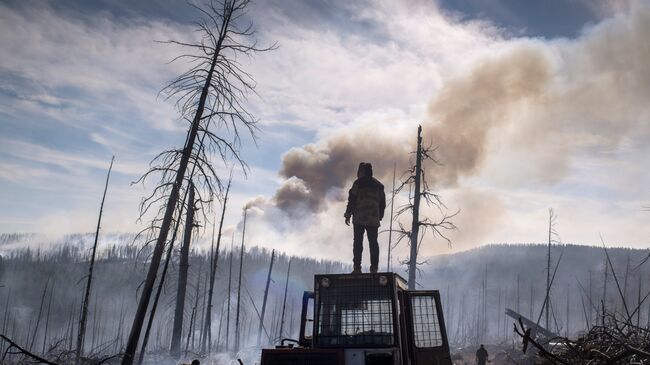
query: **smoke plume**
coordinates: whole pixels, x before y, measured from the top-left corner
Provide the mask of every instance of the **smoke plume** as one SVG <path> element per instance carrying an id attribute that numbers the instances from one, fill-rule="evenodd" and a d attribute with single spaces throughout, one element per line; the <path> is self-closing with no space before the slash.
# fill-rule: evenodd
<path id="1" fill-rule="evenodd" d="M 572 155 L 578 148 L 601 147 L 616 147 L 625 136 L 636 130 L 647 136 L 649 132 L 647 101 L 650 95 L 650 45 L 645 38 L 650 32 L 650 6 L 637 1 L 628 13 L 619 14 L 586 31 L 575 41 L 545 41 L 524 40 L 512 42 L 495 54 L 477 61 L 461 75 L 449 78 L 430 102 L 425 118 L 417 123 L 401 120 L 377 120 L 354 123 L 326 136 L 316 143 L 289 150 L 283 157 L 280 175 L 288 180 L 278 190 L 274 199 L 280 209 L 288 210 L 298 206 L 317 211 L 328 198 L 340 199 L 344 189 L 355 177 L 356 166 L 362 161 L 372 162 L 376 175 L 387 180 L 392 174 L 393 164 L 397 165 L 398 174 L 407 168 L 411 154 L 415 147 L 416 124 L 422 124 L 425 141 L 437 146 L 436 157 L 442 165 L 428 166 L 427 177 L 436 188 L 452 188 L 458 186 L 461 179 L 478 173 L 492 153 L 493 158 L 505 157 L 524 173 L 528 181 L 547 183 L 558 182 L 564 175 Z M 517 171 L 511 171 L 514 180 Z"/>
<path id="2" fill-rule="evenodd" d="M 429 168 L 428 177 L 433 185 L 447 187 L 456 186 L 460 177 L 473 174 L 485 158 L 489 132 L 508 122 L 516 109 L 536 101 L 541 97 L 550 77 L 550 65 L 541 47 L 527 46 L 518 48 L 503 56 L 481 62 L 466 76 L 451 80 L 445 84 L 435 99 L 430 103 L 427 118 L 421 122 L 425 139 L 437 147 L 436 156 L 442 165 Z M 291 149 L 284 156 L 280 175 L 288 179 L 276 194 L 277 205 L 284 209 L 300 204 L 316 209 L 321 206 L 330 192 L 345 187 L 355 176 L 356 167 L 360 161 L 372 162 L 376 176 L 386 178 L 392 174 L 394 163 L 400 172 L 407 168 L 411 151 L 415 150 L 416 134 L 416 123 L 395 120 L 389 121 L 370 121 L 356 124 L 341 130 L 317 143 Z"/>
<path id="3" fill-rule="evenodd" d="M 507 219 L 512 221 L 517 197 L 499 195 L 505 190 L 514 192 L 538 185 L 549 187 L 563 180 L 582 156 L 605 156 L 616 149 L 642 143 L 650 138 L 650 68 L 650 45 L 645 38 L 650 32 L 650 3 L 636 2 L 629 9 L 585 30 L 581 36 L 573 40 L 545 40 L 524 39 L 504 41 L 493 48 L 493 52 L 468 62 L 467 68 L 445 78 L 421 115 L 397 116 L 377 113 L 372 117 L 363 116 L 343 127 L 322 135 L 315 143 L 290 149 L 283 157 L 279 175 L 285 179 L 272 198 L 255 200 L 257 224 L 265 229 L 259 234 L 266 239 L 296 246 L 307 253 L 313 251 L 313 244 L 327 243 L 334 250 L 346 250 L 347 232 L 330 228 L 341 224 L 347 190 L 355 176 L 358 162 L 372 162 L 375 175 L 384 183 L 388 197 L 394 166 L 398 177 L 410 164 L 416 142 L 417 124 L 422 125 L 425 144 L 436 147 L 435 156 L 439 163 L 426 165 L 427 180 L 436 191 L 441 192 L 451 211 L 459 208 L 463 211 L 454 219 L 460 230 L 450 233 L 456 249 L 473 247 L 504 227 Z M 434 216 L 440 212 L 426 206 L 421 208 L 423 216 Z M 405 198 L 398 197 L 397 207 Z"/>

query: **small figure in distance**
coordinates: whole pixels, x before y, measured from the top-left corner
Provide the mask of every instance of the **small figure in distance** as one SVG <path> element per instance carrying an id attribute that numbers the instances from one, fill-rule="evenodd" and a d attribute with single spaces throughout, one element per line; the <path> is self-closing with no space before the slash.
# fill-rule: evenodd
<path id="1" fill-rule="evenodd" d="M 479 349 L 477 350 L 476 355 L 476 363 L 479 365 L 486 365 L 486 363 L 491 361 L 488 361 L 488 353 L 485 348 L 483 344 L 481 344 Z"/>
<path id="2" fill-rule="evenodd" d="M 371 263 L 370 268 L 370 273 L 376 273 L 378 269 L 379 255 L 379 247 L 377 239 L 380 222 L 383 218 L 386 205 L 384 187 L 378 180 L 373 177 L 372 165 L 370 163 L 360 162 L 357 174 L 357 178 L 354 182 L 349 192 L 347 207 L 344 215 L 345 219 L 345 224 L 349 226 L 352 217 L 354 235 L 353 244 L 353 261 L 354 267 L 353 274 L 361 274 L 361 261 L 363 249 L 363 236 L 365 231 L 368 237 Z"/>

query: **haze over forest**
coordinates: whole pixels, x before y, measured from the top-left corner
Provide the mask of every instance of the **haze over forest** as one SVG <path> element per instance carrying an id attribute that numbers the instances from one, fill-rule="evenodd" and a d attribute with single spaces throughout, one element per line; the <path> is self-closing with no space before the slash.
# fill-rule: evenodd
<path id="1" fill-rule="evenodd" d="M 513 319 L 504 315 L 507 307 L 535 320 L 539 317 L 545 291 L 547 244 L 496 244 L 454 254 L 433 257 L 423 266 L 418 288 L 441 290 L 448 334 L 453 348 L 481 342 L 492 344 L 514 344 L 520 341 L 512 332 Z M 0 239 L 2 262 L 0 281 L 3 286 L 0 302 L 11 304 L 4 309 L 3 333 L 29 344 L 36 331 L 33 347 L 40 349 L 46 337 L 48 346 L 60 340 L 70 341 L 71 324 L 75 317 L 83 285 L 77 282 L 87 270 L 87 252 L 93 241 L 93 234 L 76 234 L 37 248 L 38 239 L 28 235 L 3 235 Z M 551 295 L 552 321 L 549 328 L 559 334 L 573 336 L 585 331 L 597 322 L 602 297 L 607 308 L 622 314 L 623 306 L 610 270 L 605 289 L 605 256 L 602 248 L 570 245 L 553 245 L 551 258 L 553 267 L 559 264 Z M 115 352 L 122 346 L 146 264 L 147 250 L 141 252 L 129 234 L 109 234 L 102 239 L 91 306 L 88 349 L 106 348 Z M 328 261 L 319 261 L 279 254 L 274 265 L 269 293 L 269 313 L 265 325 L 264 340 L 272 343 L 281 337 L 297 338 L 302 292 L 313 289 L 313 275 L 319 273 L 340 273 L 351 269 L 350 264 Z M 271 253 L 251 243 L 244 257 L 241 300 L 243 348 L 255 348 L 257 333 L 257 314 L 260 308 Z M 214 335 L 215 347 L 224 352 L 229 278 L 231 282 L 231 332 L 236 306 L 239 259 L 239 249 L 236 241 L 230 275 L 230 248 L 221 250 L 217 272 Z M 611 248 L 609 254 L 628 303 L 635 303 L 648 293 L 649 264 L 638 266 L 649 251 L 623 248 Z M 173 264 L 166 282 L 159 315 L 153 328 L 152 351 L 167 351 L 171 329 L 178 266 Z M 190 305 L 187 318 L 204 310 L 208 261 L 206 252 L 194 251 L 190 258 L 188 301 Z M 289 258 L 292 262 L 289 280 L 285 323 L 280 336 L 280 319 Z M 202 317 L 198 316 L 190 340 L 189 353 L 198 352 Z M 636 320 L 645 325 L 650 321 L 650 303 L 644 303 Z M 50 317 L 47 331 L 42 322 L 37 331 L 34 323 L 40 311 Z M 404 266 L 397 266 L 395 270 L 403 275 Z M 47 283 L 49 289 L 42 295 Z"/>

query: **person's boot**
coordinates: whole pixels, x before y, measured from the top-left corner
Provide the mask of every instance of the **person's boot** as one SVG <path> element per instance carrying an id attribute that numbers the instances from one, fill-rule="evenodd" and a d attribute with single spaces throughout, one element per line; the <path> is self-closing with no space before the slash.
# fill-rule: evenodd
<path id="1" fill-rule="evenodd" d="M 359 274 L 363 273 L 361 271 L 361 267 L 359 265 L 355 265 L 351 274 Z"/>
<path id="2" fill-rule="evenodd" d="M 378 271 L 377 267 L 372 267 L 371 265 L 370 269 L 370 273 L 377 273 Z"/>

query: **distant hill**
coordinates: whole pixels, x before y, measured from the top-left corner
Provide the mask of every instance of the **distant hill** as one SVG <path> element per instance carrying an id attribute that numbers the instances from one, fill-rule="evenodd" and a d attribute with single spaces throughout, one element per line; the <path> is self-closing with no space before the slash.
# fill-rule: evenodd
<path id="1" fill-rule="evenodd" d="M 539 315 L 545 295 L 548 246 L 543 244 L 492 244 L 459 253 L 430 257 L 427 264 L 421 267 L 423 273 L 418 283 L 424 288 L 439 289 L 446 304 L 446 317 L 451 329 L 450 336 L 458 342 L 464 337 L 487 338 L 493 340 L 505 340 L 512 331 L 512 320 L 503 315 L 504 308 L 508 307 L 536 321 Z M 564 334 L 567 330 L 569 334 L 584 330 L 589 319 L 595 321 L 604 294 L 606 308 L 624 312 L 614 277 L 609 269 L 605 286 L 605 270 L 606 258 L 602 247 L 584 246 L 567 244 L 551 246 L 551 276 L 559 259 L 560 261 L 553 283 L 551 295 L 550 328 Z M 617 279 L 631 311 L 636 307 L 640 291 L 642 299 L 650 290 L 650 262 L 639 266 L 650 251 L 625 248 L 607 248 Z M 642 308 L 640 322 L 647 323 L 650 317 L 650 304 L 647 299 Z M 540 324 L 545 325 L 545 316 L 541 317 Z M 483 323 L 484 329 L 480 329 L 476 323 Z M 591 304 L 589 298 L 591 292 Z"/>
<path id="2" fill-rule="evenodd" d="M 458 253 L 429 257 L 418 278 L 419 288 L 441 290 L 449 338 L 455 344 L 483 342 L 492 343 L 512 340 L 512 320 L 503 314 L 507 306 L 536 321 L 545 297 L 547 246 L 542 244 L 493 244 Z M 45 284 L 49 279 L 48 297 L 53 293 L 48 341 L 69 337 L 73 317 L 77 315 L 82 286 L 81 280 L 87 272 L 87 257 L 93 234 L 74 234 L 52 241 L 44 237 L 30 234 L 2 234 L 0 241 L 0 302 L 7 310 L 3 328 L 18 339 L 27 339 L 33 331 L 33 321 L 39 310 Z M 584 330 L 588 322 L 595 322 L 606 290 L 605 307 L 623 312 L 623 306 L 612 273 L 608 271 L 605 289 L 605 257 L 602 247 L 570 245 L 553 245 L 551 252 L 551 265 L 553 269 L 562 256 L 554 281 L 551 297 L 550 328 L 555 331 L 572 334 Z M 123 335 L 114 345 L 118 348 L 123 342 L 131 320 L 139 288 L 145 273 L 148 251 L 133 243 L 133 234 L 115 233 L 102 235 L 91 309 L 91 321 L 98 323 L 89 346 L 117 338 L 117 332 Z M 303 291 L 312 289 L 314 273 L 348 272 L 351 266 L 340 262 L 292 257 L 280 253 L 274 266 L 265 326 L 273 339 L 278 336 L 285 278 L 290 258 L 292 262 L 288 291 L 284 336 L 297 337 L 300 300 Z M 246 249 L 243 268 L 243 286 L 241 296 L 244 332 L 250 341 L 256 336 L 257 319 L 270 258 L 270 250 L 252 247 Z M 638 267 L 649 251 L 623 248 L 609 248 L 609 253 L 620 285 L 630 308 L 636 307 L 640 291 L 642 298 L 649 290 L 650 263 Z M 224 339 L 228 281 L 230 274 L 230 242 L 223 244 L 220 254 L 215 293 L 213 339 Z M 190 275 L 187 301 L 188 319 L 195 304 L 201 313 L 204 305 L 206 277 L 209 259 L 206 252 L 194 250 L 190 260 Z M 152 346 L 162 348 L 167 347 L 178 266 L 174 256 L 154 329 L 156 340 Z M 239 252 L 235 242 L 231 280 L 231 321 L 236 307 L 236 287 L 239 263 Z M 650 303 L 644 302 L 638 321 L 647 323 L 650 313 Z M 406 277 L 402 266 L 397 270 Z M 546 324 L 543 315 L 540 324 Z"/>

